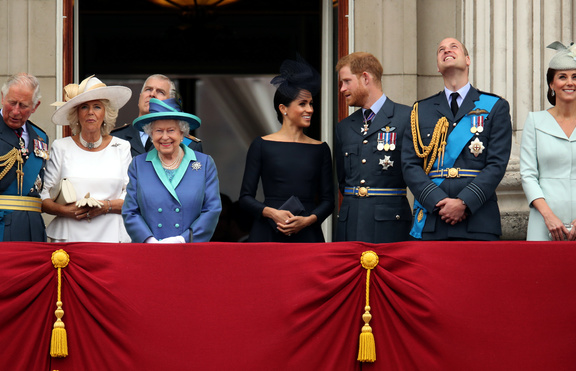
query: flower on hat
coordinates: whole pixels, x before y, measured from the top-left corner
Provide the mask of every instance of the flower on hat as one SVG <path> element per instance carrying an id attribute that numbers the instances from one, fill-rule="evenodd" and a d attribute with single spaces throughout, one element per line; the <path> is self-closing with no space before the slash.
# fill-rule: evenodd
<path id="1" fill-rule="evenodd" d="M 576 46 L 573 42 L 567 47 L 560 42 L 556 41 L 546 47 L 556 50 L 558 52 L 551 59 L 549 64 L 549 68 L 556 70 L 567 70 L 576 69 Z"/>
<path id="2" fill-rule="evenodd" d="M 576 44 L 575 44 L 572 42 L 570 46 L 566 49 L 568 49 L 568 55 L 572 57 L 575 61 L 576 59 Z"/>

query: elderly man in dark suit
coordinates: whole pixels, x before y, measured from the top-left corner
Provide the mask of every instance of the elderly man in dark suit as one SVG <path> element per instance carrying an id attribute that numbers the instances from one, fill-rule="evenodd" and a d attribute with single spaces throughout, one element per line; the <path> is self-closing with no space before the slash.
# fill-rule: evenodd
<path id="1" fill-rule="evenodd" d="M 339 188 L 343 198 L 338 217 L 337 229 L 335 237 L 335 241 L 361 241 L 373 243 L 394 242 L 407 240 L 412 218 L 410 206 L 406 196 L 406 185 L 402 176 L 401 161 L 402 136 L 409 126 L 410 110 L 408 106 L 395 103 L 383 93 L 381 80 L 383 72 L 381 64 L 371 53 L 357 52 L 341 58 L 336 67 L 341 85 L 340 92 L 345 96 L 347 105 L 361 108 L 337 124 L 335 132 L 335 155 Z"/>
<path id="2" fill-rule="evenodd" d="M 138 106 L 139 110 L 139 117 L 149 113 L 149 102 L 151 98 L 156 98 L 162 100 L 175 97 L 176 90 L 173 82 L 167 76 L 159 74 L 155 74 L 148 77 L 144 84 L 141 92 L 139 98 Z M 148 151 L 154 147 L 149 139 L 148 135 L 135 129 L 131 123 L 128 123 L 111 131 L 112 135 L 129 141 L 131 145 L 131 153 L 133 157 Z M 193 150 L 199 152 L 203 152 L 201 140 L 187 133 L 184 138 L 184 143 Z"/>
<path id="3" fill-rule="evenodd" d="M 402 164 L 405 179 L 415 198 L 414 224 L 410 234 L 415 238 L 426 240 L 497 240 L 501 234 L 500 214 L 495 191 L 505 173 L 510 154 L 512 130 L 508 102 L 498 96 L 479 91 L 470 85 L 468 78 L 471 60 L 464 45 L 454 38 L 446 38 L 440 42 L 437 51 L 437 66 L 444 79 L 444 91 L 414 104 L 411 130 L 407 130 L 403 145 Z"/>
<path id="4" fill-rule="evenodd" d="M 2 107 L 0 121 L 0 175 L 0 241 L 46 241 L 45 225 L 41 213 L 41 207 L 42 203 L 39 194 L 43 187 L 44 171 L 49 154 L 48 149 L 48 138 L 45 132 L 28 120 L 40 104 L 40 98 L 39 83 L 36 77 L 25 73 L 20 73 L 10 77 L 3 86 L 1 92 L 1 99 Z"/>

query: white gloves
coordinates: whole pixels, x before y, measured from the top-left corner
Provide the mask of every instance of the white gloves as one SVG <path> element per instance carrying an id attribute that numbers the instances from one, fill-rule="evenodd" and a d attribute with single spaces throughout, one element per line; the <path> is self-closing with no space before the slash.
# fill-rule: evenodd
<path id="1" fill-rule="evenodd" d="M 90 193 L 87 193 L 84 197 L 76 202 L 76 206 L 79 207 L 87 206 L 92 207 L 96 207 L 101 208 L 103 205 L 103 203 L 97 200 L 90 196 Z"/>
<path id="2" fill-rule="evenodd" d="M 185 243 L 185 239 L 181 236 L 177 236 L 169 237 L 164 239 L 158 240 L 154 237 L 152 236 L 147 238 L 144 242 L 145 243 Z"/>
<path id="3" fill-rule="evenodd" d="M 181 236 L 180 235 L 176 236 L 165 238 L 159 241 L 161 243 L 185 243 L 185 239 Z"/>

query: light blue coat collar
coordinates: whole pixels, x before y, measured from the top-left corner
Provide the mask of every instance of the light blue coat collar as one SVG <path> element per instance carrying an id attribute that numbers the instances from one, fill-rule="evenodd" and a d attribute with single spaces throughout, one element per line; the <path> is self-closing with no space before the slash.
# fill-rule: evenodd
<path id="1" fill-rule="evenodd" d="M 193 150 L 182 144 L 179 145 L 184 151 L 184 156 L 180 165 L 177 169 L 172 181 L 169 180 L 158 156 L 158 152 L 155 148 L 148 152 L 145 160 L 151 162 L 157 175 L 165 187 L 176 200 L 181 204 L 177 195 L 175 189 L 183 178 L 190 163 L 197 160 L 196 156 Z"/>

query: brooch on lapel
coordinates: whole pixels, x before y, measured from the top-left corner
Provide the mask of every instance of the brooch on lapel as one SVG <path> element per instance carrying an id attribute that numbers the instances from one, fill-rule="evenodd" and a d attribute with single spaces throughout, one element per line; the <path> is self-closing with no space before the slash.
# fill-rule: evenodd
<path id="1" fill-rule="evenodd" d="M 201 163 L 197 161 L 191 163 L 191 167 L 192 169 L 197 171 L 201 169 L 202 167 Z"/>

